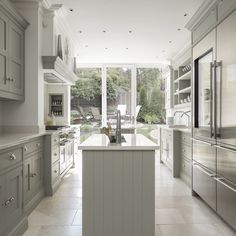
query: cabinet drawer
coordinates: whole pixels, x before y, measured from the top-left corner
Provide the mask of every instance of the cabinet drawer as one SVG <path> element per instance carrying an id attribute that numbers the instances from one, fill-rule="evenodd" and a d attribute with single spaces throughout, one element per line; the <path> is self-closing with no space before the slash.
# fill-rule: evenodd
<path id="1" fill-rule="evenodd" d="M 0 170 L 5 169 L 16 164 L 20 163 L 22 160 L 23 156 L 22 152 L 22 148 L 20 148 L 16 149 L 8 150 L 7 152 L 3 153 L 0 154 Z"/>
<path id="2" fill-rule="evenodd" d="M 60 173 L 59 168 L 60 170 L 60 165 L 59 161 L 55 163 L 54 164 L 52 167 L 52 183 L 54 183 L 57 179 L 59 177 Z"/>
<path id="3" fill-rule="evenodd" d="M 59 160 L 60 151 L 59 150 L 59 145 L 58 147 L 57 145 L 53 147 L 52 152 L 52 158 L 51 156 L 52 160 L 52 164 Z"/>
<path id="4" fill-rule="evenodd" d="M 192 35 L 193 43 L 194 43 L 201 39 L 216 23 L 216 11 L 215 7 L 211 10 L 210 10 L 208 14 L 194 30 L 192 33 Z"/>
<path id="5" fill-rule="evenodd" d="M 191 135 L 186 133 L 181 132 L 181 143 L 189 145 L 191 145 Z"/>
<path id="6" fill-rule="evenodd" d="M 183 144 L 181 144 L 181 158 L 184 158 L 182 157 L 189 159 L 190 161 L 191 157 L 191 146 Z"/>
<path id="7" fill-rule="evenodd" d="M 182 158 L 181 161 L 181 168 L 180 166 L 181 173 L 189 177 L 190 179 L 191 175 L 191 161 L 184 158 Z"/>
<path id="8" fill-rule="evenodd" d="M 217 211 L 220 216 L 236 230 L 236 204 L 235 206 L 236 198 L 236 187 L 231 184 L 227 183 L 228 182 L 223 179 L 217 181 Z"/>
<path id="9" fill-rule="evenodd" d="M 52 145 L 57 145 L 55 144 L 59 145 L 59 135 L 52 135 L 51 137 L 51 141 Z"/>
<path id="10" fill-rule="evenodd" d="M 193 190 L 209 205 L 212 209 L 216 210 L 216 181 L 214 178 L 214 173 L 213 173 L 199 165 L 195 163 L 193 165 Z"/>
<path id="11" fill-rule="evenodd" d="M 197 140 L 195 139 L 193 143 L 193 160 L 201 164 L 214 172 L 216 172 L 216 147 L 210 143 L 203 141 Z"/>
<path id="12" fill-rule="evenodd" d="M 23 148 L 23 151 L 24 155 L 28 155 L 28 154 L 33 152 L 40 151 L 43 147 L 43 138 L 40 138 L 36 140 L 25 144 Z"/>

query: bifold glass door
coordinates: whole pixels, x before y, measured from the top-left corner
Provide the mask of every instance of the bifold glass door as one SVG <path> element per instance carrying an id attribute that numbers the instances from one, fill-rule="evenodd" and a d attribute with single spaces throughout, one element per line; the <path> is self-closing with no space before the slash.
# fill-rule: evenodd
<path id="1" fill-rule="evenodd" d="M 131 86 L 132 77 L 131 76 L 132 73 L 131 68 L 125 67 L 107 67 L 106 70 L 106 87 L 107 109 L 107 122 L 109 122 L 112 126 L 116 125 L 116 114 L 117 110 L 120 110 L 121 114 L 121 126 L 123 127 L 127 127 L 132 123 L 131 104 L 131 99 L 132 95 Z"/>

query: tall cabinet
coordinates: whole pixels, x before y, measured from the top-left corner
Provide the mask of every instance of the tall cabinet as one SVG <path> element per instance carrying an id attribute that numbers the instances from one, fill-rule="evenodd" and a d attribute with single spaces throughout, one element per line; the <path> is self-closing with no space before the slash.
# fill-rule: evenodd
<path id="1" fill-rule="evenodd" d="M 24 100 L 24 59 L 25 61 L 24 52 L 24 32 L 28 24 L 16 11 L 10 2 L 3 0 L 0 3 L 0 99 Z"/>

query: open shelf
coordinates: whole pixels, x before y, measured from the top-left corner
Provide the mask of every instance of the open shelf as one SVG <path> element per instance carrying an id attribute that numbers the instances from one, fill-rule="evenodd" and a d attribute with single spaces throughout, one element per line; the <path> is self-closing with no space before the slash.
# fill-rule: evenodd
<path id="1" fill-rule="evenodd" d="M 177 83 L 182 80 L 191 80 L 191 71 L 188 72 L 183 75 L 179 77 L 175 80 L 174 79 L 174 83 Z"/>
<path id="2" fill-rule="evenodd" d="M 180 94 L 181 93 L 191 93 L 191 86 L 187 87 L 177 92 Z"/>
<path id="3" fill-rule="evenodd" d="M 191 102 L 188 101 L 191 100 L 191 74 L 192 76 L 191 70 L 190 59 L 188 59 L 184 64 L 178 67 L 178 70 L 175 70 L 174 77 L 174 87 L 173 85 L 174 91 L 174 107 L 176 108 L 180 108 L 191 105 Z"/>

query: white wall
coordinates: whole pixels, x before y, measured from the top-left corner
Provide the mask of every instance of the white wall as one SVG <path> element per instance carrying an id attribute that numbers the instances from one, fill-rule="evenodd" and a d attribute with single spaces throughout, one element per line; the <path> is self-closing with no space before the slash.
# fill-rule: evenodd
<path id="1" fill-rule="evenodd" d="M 66 85 L 45 85 L 45 108 L 44 112 L 45 116 L 45 125 L 46 123 L 48 118 L 49 110 L 49 95 L 52 94 L 63 94 L 63 117 L 56 117 L 56 124 L 59 125 L 69 125 L 70 123 L 70 86 Z"/>
<path id="2" fill-rule="evenodd" d="M 16 127 L 23 130 L 28 131 L 38 131 L 44 129 L 44 93 L 43 76 L 41 55 L 42 19 L 40 8 L 38 3 L 29 2 L 25 3 L 19 1 L 16 5 L 19 11 L 23 16 L 30 24 L 26 30 L 25 35 L 25 79 L 25 102 L 16 102 L 8 101 L 4 102 L 3 109 L 3 124 L 6 129 L 17 129 Z"/>

